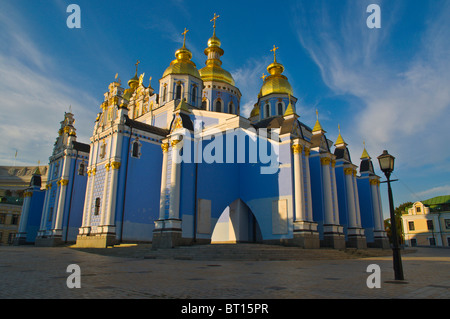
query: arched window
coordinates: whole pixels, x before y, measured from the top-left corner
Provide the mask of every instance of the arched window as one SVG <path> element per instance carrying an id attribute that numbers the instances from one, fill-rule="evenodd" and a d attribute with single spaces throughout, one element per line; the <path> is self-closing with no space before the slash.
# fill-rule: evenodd
<path id="1" fill-rule="evenodd" d="M 266 103 L 265 106 L 265 117 L 269 117 L 270 115 L 270 107 L 269 103 Z"/>
<path id="2" fill-rule="evenodd" d="M 234 107 L 233 103 L 230 103 L 229 106 L 229 114 L 234 114 L 235 112 L 234 111 Z"/>
<path id="3" fill-rule="evenodd" d="M 194 84 L 192 91 L 192 105 L 194 105 L 195 107 L 196 103 L 197 91 L 197 88 Z"/>
<path id="4" fill-rule="evenodd" d="M 204 110 L 208 109 L 207 108 L 207 101 L 205 97 L 202 102 L 202 107 L 200 107 Z"/>
<path id="5" fill-rule="evenodd" d="M 176 89 L 176 95 L 175 99 L 177 100 L 180 100 L 181 98 L 182 89 L 181 84 L 177 84 Z"/>
<path id="6" fill-rule="evenodd" d="M 99 215 L 100 211 L 100 201 L 101 201 L 99 197 L 98 196 L 95 200 L 94 216 L 95 215 Z"/>
<path id="7" fill-rule="evenodd" d="M 78 175 L 84 176 L 85 166 L 84 162 L 83 162 L 81 163 L 80 163 L 78 171 Z"/>
<path id="8" fill-rule="evenodd" d="M 138 142 L 136 141 L 134 141 L 132 145 L 132 157 L 138 158 L 139 156 L 139 150 L 140 146 Z"/>
<path id="9" fill-rule="evenodd" d="M 164 84 L 162 96 L 162 101 L 165 102 L 166 102 L 167 94 L 167 86 L 168 85 Z"/>
<path id="10" fill-rule="evenodd" d="M 277 106 L 278 115 L 283 115 L 283 107 L 282 103 L 278 103 Z"/>
<path id="11" fill-rule="evenodd" d="M 215 111 L 218 112 L 222 112 L 222 104 L 220 100 L 217 100 L 216 102 Z"/>

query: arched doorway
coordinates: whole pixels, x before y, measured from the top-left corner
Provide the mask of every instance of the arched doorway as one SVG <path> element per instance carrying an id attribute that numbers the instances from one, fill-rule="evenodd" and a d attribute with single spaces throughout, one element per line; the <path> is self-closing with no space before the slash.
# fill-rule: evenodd
<path id="1" fill-rule="evenodd" d="M 262 242 L 262 235 L 257 221 L 250 209 L 241 199 L 237 199 L 228 206 L 224 210 L 217 221 L 211 237 L 211 244 L 223 243 Z"/>

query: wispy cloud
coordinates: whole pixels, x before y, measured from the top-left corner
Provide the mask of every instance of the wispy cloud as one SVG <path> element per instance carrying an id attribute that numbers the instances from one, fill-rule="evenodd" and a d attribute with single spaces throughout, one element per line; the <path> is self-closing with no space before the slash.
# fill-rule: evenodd
<path id="1" fill-rule="evenodd" d="M 257 101 L 257 96 L 260 90 L 262 85 L 262 81 L 261 77 L 264 71 L 267 73 L 266 68 L 270 63 L 270 58 L 251 58 L 246 61 L 243 66 L 235 70 L 231 71 L 231 73 L 235 81 L 236 85 L 240 90 L 242 95 L 240 108 L 241 112 L 241 116 L 245 117 L 249 117 L 254 105 Z"/>
<path id="2" fill-rule="evenodd" d="M 87 142 L 88 136 L 92 129 L 92 119 L 96 115 L 87 107 L 98 104 L 97 100 L 73 87 L 70 83 L 61 82 L 52 72 L 54 64 L 50 56 L 42 53 L 32 39 L 31 34 L 24 31 L 24 19 L 14 10 L 1 10 L 0 15 L 2 49 L 0 49 L 0 89 L 2 116 L 0 120 L 0 160 L 3 165 L 13 165 L 15 151 L 18 150 L 17 165 L 26 165 L 35 164 L 39 160 L 43 163 L 47 162 L 53 147 L 52 143 L 56 138 L 59 127 L 59 122 L 63 119 L 65 111 L 69 111 L 70 104 L 77 120 L 78 136 L 80 140 Z"/>
<path id="3" fill-rule="evenodd" d="M 398 157 L 403 165 L 413 167 L 425 164 L 447 161 L 450 157 L 450 149 L 443 146 L 450 135 L 450 127 L 442 122 L 450 117 L 450 62 L 450 22 L 447 18 L 450 14 L 450 4 L 446 2 L 439 2 L 440 8 L 439 12 L 434 12 L 425 25 L 425 29 L 416 36 L 420 39 L 419 48 L 410 60 L 397 65 L 392 62 L 394 60 L 384 48 L 396 23 L 395 12 L 391 12 L 388 19 L 383 19 L 382 28 L 378 30 L 368 29 L 365 25 L 365 9 L 369 2 L 344 2 L 349 6 L 336 18 L 325 6 L 320 16 L 310 15 L 305 8 L 305 1 L 297 10 L 299 25 L 298 38 L 320 69 L 324 83 L 337 94 L 344 94 L 356 97 L 360 104 L 355 107 L 357 111 L 348 113 L 356 130 L 346 140 L 360 144 L 362 139 L 374 149 L 381 150 L 387 148 Z"/>
<path id="4" fill-rule="evenodd" d="M 434 187 L 433 188 L 422 191 L 416 194 L 417 196 L 423 200 L 438 196 L 442 196 L 445 195 L 450 194 L 450 185 L 444 185 L 440 186 Z"/>

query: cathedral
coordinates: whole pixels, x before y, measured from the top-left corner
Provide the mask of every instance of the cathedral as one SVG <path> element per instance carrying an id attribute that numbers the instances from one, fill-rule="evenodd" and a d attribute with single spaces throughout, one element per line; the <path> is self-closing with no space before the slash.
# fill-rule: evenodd
<path id="1" fill-rule="evenodd" d="M 197 244 L 251 242 L 298 246 L 304 248 L 389 247 L 384 225 L 379 187 L 379 177 L 375 173 L 371 159 L 365 147 L 358 166 L 351 159 L 347 145 L 340 133 L 335 143 L 328 139 L 317 114 L 317 120 L 313 128 L 300 121 L 296 109 L 297 98 L 276 55 L 277 47 L 273 46 L 273 61 L 269 66 L 249 119 L 240 115 L 241 93 L 230 73 L 223 68 L 221 58 L 224 53 L 216 33 L 217 15 L 213 15 L 213 33 L 204 51 L 206 58 L 205 66 L 199 69 L 192 60 L 192 53 L 186 46 L 186 28 L 183 44 L 160 78 L 158 89 L 144 85 L 144 73 L 138 75 L 138 60 L 134 77 L 124 85 L 118 77 L 108 86 L 88 144 L 77 142 L 74 114 L 65 112 L 49 162 L 47 181 L 43 186 L 37 169 L 27 191 L 15 244 L 33 244 L 39 246 L 52 246 L 71 243 L 79 247 L 104 247 L 127 242 L 151 242 L 154 249 Z"/>

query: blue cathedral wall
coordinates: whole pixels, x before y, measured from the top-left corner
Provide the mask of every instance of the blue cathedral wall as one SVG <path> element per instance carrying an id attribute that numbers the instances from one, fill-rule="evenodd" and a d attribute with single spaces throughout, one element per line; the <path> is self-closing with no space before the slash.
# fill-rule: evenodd
<path id="1" fill-rule="evenodd" d="M 85 171 L 83 176 L 78 174 L 79 165 L 84 159 L 84 163 L 87 163 L 87 156 L 75 159 L 71 159 L 69 182 L 66 193 L 66 197 L 63 218 L 63 232 L 62 239 L 68 241 L 75 241 L 78 233 L 79 227 L 81 228 L 87 181 L 87 175 Z"/>
<path id="2" fill-rule="evenodd" d="M 323 195 L 322 172 L 320 158 L 319 156 L 310 156 L 310 166 L 311 188 L 312 199 L 313 211 L 313 217 L 314 221 L 318 223 L 318 228 L 320 239 L 323 239 L 323 233 L 324 211 Z M 313 155 L 313 152 L 310 153 Z"/>
<path id="3" fill-rule="evenodd" d="M 344 232 L 347 236 L 348 216 L 348 212 L 347 191 L 347 187 L 344 173 L 343 166 L 336 166 L 335 171 L 337 190 L 338 201 L 339 217 L 339 221 L 340 225 L 344 226 Z"/>
<path id="4" fill-rule="evenodd" d="M 290 165 L 278 170 L 278 163 L 275 174 L 261 174 L 261 168 L 270 164 L 248 162 L 250 147 L 245 147 L 245 163 L 237 163 L 238 150 L 236 136 L 234 143 L 234 163 L 227 163 L 225 156 L 226 139 L 223 135 L 223 163 L 206 163 L 203 159 L 201 163 L 182 164 L 180 198 L 180 215 L 183 219 L 183 237 L 193 237 L 193 225 L 195 210 L 195 198 L 211 200 L 211 234 L 218 219 L 228 206 L 237 199 L 241 199 L 250 209 L 261 228 L 261 235 L 264 240 L 290 238 L 293 232 L 289 231 L 285 234 L 272 234 L 272 201 L 281 198 L 288 198 L 289 222 L 292 222 L 292 173 Z M 290 163 L 290 156 L 285 156 L 286 150 L 280 149 L 280 164 Z M 215 140 L 203 140 L 201 149 L 204 151 L 208 144 Z M 197 196 L 195 196 L 195 176 L 197 176 Z M 247 135 L 246 140 L 246 146 L 250 141 Z M 290 145 L 285 146 L 290 155 L 289 149 Z M 265 140 L 266 145 L 270 148 L 270 144 Z M 240 134 L 246 134 L 241 129 Z"/>
<path id="5" fill-rule="evenodd" d="M 39 231 L 41 219 L 43 211 L 43 206 L 46 192 L 38 189 L 34 189 L 32 197 L 31 196 L 30 201 L 29 213 L 26 228 L 27 235 L 26 242 L 30 243 L 34 243 L 38 232 Z"/>
<path id="6" fill-rule="evenodd" d="M 374 228 L 373 205 L 370 187 L 369 178 L 361 178 L 357 179 L 357 183 L 359 199 L 361 220 L 362 227 L 365 229 L 365 233 L 367 242 L 374 242 L 374 237 L 373 232 Z"/>
<path id="7" fill-rule="evenodd" d="M 119 239 L 126 241 L 151 241 L 154 227 L 154 222 L 159 216 L 159 207 L 161 180 L 162 154 L 161 147 L 159 143 L 149 141 L 144 138 L 140 138 L 141 145 L 140 152 L 140 158 L 135 158 L 130 155 L 131 147 L 128 136 L 123 137 L 123 145 L 121 157 L 122 161 L 118 177 L 119 183 L 116 206 L 116 224 L 118 228 L 116 233 Z M 135 136 L 132 136 L 131 142 L 135 140 Z"/>

